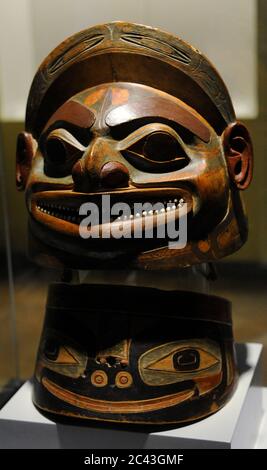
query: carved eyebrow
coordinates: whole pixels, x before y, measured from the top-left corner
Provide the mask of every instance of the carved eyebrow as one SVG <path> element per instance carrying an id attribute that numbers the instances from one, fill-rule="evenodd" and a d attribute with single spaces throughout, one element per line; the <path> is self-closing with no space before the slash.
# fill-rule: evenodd
<path id="1" fill-rule="evenodd" d="M 131 121 L 123 122 L 122 123 L 110 128 L 110 132 L 111 136 L 117 140 L 122 140 L 126 138 L 134 133 L 142 127 L 151 124 L 154 126 L 156 124 L 164 124 L 172 128 L 182 139 L 185 144 L 192 143 L 192 139 L 195 135 L 190 131 L 176 122 L 165 118 L 147 116 L 143 118 L 138 118 Z M 147 132 L 151 132 L 152 131 L 148 129 Z"/>
<path id="2" fill-rule="evenodd" d="M 65 122 L 76 126 L 85 129 L 91 128 L 95 121 L 95 116 L 92 111 L 82 104 L 76 101 L 69 101 L 63 104 L 50 118 L 42 132 L 47 131 L 50 127 L 54 127 L 55 123 L 60 122 Z"/>
<path id="3" fill-rule="evenodd" d="M 209 142 L 211 136 L 210 131 L 206 124 L 202 121 L 189 110 L 181 105 L 175 103 L 171 103 L 163 98 L 158 97 L 157 99 L 153 98 L 141 99 L 141 103 L 130 103 L 120 106 L 108 113 L 106 117 L 106 124 L 111 128 L 145 117 L 159 119 L 161 118 L 166 119 L 182 126 L 189 130 L 205 142 Z"/>

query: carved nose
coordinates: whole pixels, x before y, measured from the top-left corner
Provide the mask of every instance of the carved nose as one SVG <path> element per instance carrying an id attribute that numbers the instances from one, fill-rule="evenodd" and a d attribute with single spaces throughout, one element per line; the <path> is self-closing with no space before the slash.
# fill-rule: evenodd
<path id="1" fill-rule="evenodd" d="M 129 172 L 127 168 L 121 163 L 114 161 L 104 164 L 101 170 L 100 175 L 101 185 L 104 187 L 121 187 L 128 186 L 129 178 Z"/>

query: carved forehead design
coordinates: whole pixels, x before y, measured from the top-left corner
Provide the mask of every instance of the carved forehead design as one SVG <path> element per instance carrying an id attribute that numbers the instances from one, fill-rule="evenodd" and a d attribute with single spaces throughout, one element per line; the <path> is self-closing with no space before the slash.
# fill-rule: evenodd
<path id="1" fill-rule="evenodd" d="M 196 49 L 175 36 L 147 26 L 121 22 L 115 22 L 86 29 L 69 38 L 58 46 L 42 63 L 34 79 L 28 99 L 26 118 L 26 129 L 37 137 L 49 118 L 63 103 L 82 90 L 108 82 L 122 82 L 141 83 L 166 92 L 181 99 L 199 112 L 212 126 L 217 132 L 221 133 L 228 123 L 236 120 L 231 100 L 227 90 L 221 78 L 211 63 Z"/>
<path id="2" fill-rule="evenodd" d="M 139 91 L 139 84 L 134 84 L 110 83 L 108 84 L 100 85 L 86 90 L 76 95 L 73 99 L 77 100 L 81 103 L 89 108 L 99 109 L 103 106 L 103 102 L 105 102 L 105 108 L 110 107 L 114 107 L 122 105 L 126 103 L 136 95 L 136 86 Z M 107 94 L 109 94 L 109 100 L 107 100 Z M 142 86 L 139 93 L 142 93 Z"/>
<path id="3" fill-rule="evenodd" d="M 66 121 L 77 126 L 84 128 L 90 128 L 95 121 L 95 116 L 93 112 L 85 106 L 78 102 L 71 100 L 61 106 L 51 117 L 47 123 L 44 129 L 45 131 L 49 127 L 54 123 L 58 121 Z"/>
<path id="4" fill-rule="evenodd" d="M 84 105 L 88 106 L 89 108 L 102 102 L 103 99 L 108 90 L 111 90 L 111 101 L 110 99 L 111 104 L 115 106 L 117 105 L 121 105 L 127 102 L 129 97 L 129 90 L 127 90 L 126 86 L 122 87 L 122 86 L 115 84 L 110 85 L 105 85 L 97 87 L 87 90 L 83 93 L 82 92 L 82 97 L 81 101 L 82 101 Z"/>
<path id="5" fill-rule="evenodd" d="M 73 99 L 60 108 L 61 109 L 72 103 L 81 106 L 81 113 L 84 117 L 85 122 L 81 122 L 83 128 L 89 119 L 84 111 L 85 105 L 88 109 L 88 112 L 95 116 L 96 123 L 112 127 L 134 120 L 147 117 L 162 118 L 168 120 L 172 120 L 190 130 L 205 142 L 210 141 L 210 127 L 207 122 L 192 109 L 180 100 L 165 93 L 147 86 L 138 84 L 117 84 L 108 84 L 93 88 L 80 93 L 72 98 Z M 49 119 L 49 122 L 53 121 L 54 117 Z M 58 110 L 54 116 L 58 114 Z"/>

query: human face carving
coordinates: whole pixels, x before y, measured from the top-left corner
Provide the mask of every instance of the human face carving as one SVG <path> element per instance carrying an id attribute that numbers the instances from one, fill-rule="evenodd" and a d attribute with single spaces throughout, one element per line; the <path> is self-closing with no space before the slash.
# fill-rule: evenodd
<path id="1" fill-rule="evenodd" d="M 88 242 L 79 237 L 79 225 L 81 218 L 77 213 L 82 202 L 92 201 L 99 205 L 103 194 L 109 194 L 112 202 L 160 202 L 166 206 L 171 200 L 178 217 L 183 203 L 187 202 L 187 211 L 191 221 L 189 228 L 196 238 L 203 238 L 222 220 L 227 211 L 229 192 L 227 167 L 220 143 L 220 138 L 212 128 L 198 113 L 181 101 L 165 93 L 140 84 L 115 83 L 95 87 L 78 94 L 62 105 L 51 117 L 42 131 L 26 187 L 27 206 L 38 237 L 54 246 L 75 254 L 88 249 Z M 133 220 L 117 221 L 110 222 L 132 224 Z M 158 240 L 159 247 L 165 244 L 162 240 Z M 67 236 L 67 242 L 61 237 Z M 147 215 L 154 218 L 155 214 Z"/>

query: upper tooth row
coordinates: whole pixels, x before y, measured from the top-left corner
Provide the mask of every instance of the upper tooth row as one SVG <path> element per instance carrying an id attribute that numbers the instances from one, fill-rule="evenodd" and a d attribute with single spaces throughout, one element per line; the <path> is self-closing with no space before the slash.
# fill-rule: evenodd
<path id="1" fill-rule="evenodd" d="M 135 217 L 147 216 L 150 215 L 163 213 L 168 212 L 174 210 L 183 206 L 185 201 L 182 197 L 179 201 L 176 199 L 166 202 L 165 200 L 163 204 L 168 206 L 159 210 L 149 210 L 147 211 L 145 210 L 140 213 L 138 212 L 133 215 L 132 214 L 128 217 L 129 216 L 124 216 L 123 219 L 125 220 L 129 218 L 131 219 Z M 74 210 L 73 209 L 73 208 L 52 204 L 47 204 L 46 203 L 45 208 L 41 205 L 37 205 L 37 208 L 41 211 L 45 213 L 49 214 L 55 210 L 60 210 L 64 209 L 68 211 Z M 116 220 L 120 220 L 123 218 L 121 217 L 120 217 Z M 76 210 L 79 211 L 79 209 Z"/>
<path id="2" fill-rule="evenodd" d="M 126 220 L 136 218 L 144 217 L 154 215 L 152 214 L 157 215 L 172 211 L 182 207 L 184 204 L 184 199 L 180 199 L 179 203 L 178 204 L 174 204 L 169 201 L 167 208 L 162 208 L 159 210 L 151 210 L 147 211 L 145 210 L 140 213 L 138 212 L 133 215 L 132 214 L 128 216 L 118 217 L 115 221 Z"/>
<path id="3" fill-rule="evenodd" d="M 78 209 L 74 209 L 76 208 L 61 205 L 52 203 L 41 203 L 37 204 L 38 209 L 39 208 L 44 208 L 63 210 L 68 210 L 66 211 L 73 210 L 79 210 L 79 207 Z M 163 204 L 166 205 L 170 206 L 182 204 L 185 202 L 183 198 L 182 198 L 178 201 L 177 199 L 166 201 L 164 199 Z"/>

